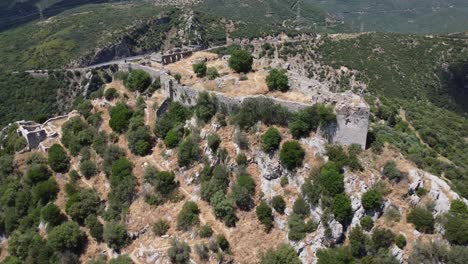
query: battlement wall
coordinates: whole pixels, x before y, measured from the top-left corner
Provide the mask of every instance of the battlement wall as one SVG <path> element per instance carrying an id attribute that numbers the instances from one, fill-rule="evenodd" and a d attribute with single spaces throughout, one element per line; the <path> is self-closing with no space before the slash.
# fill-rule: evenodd
<path id="1" fill-rule="evenodd" d="M 350 103 L 346 101 L 339 102 L 335 105 L 335 109 L 337 120 L 336 124 L 321 130 L 321 132 L 328 135 L 329 140 L 333 143 L 343 145 L 359 144 L 365 149 L 369 122 L 369 106 L 362 100 L 356 103 Z M 201 91 L 191 87 L 180 84 L 170 75 L 167 72 L 158 70 L 147 66 L 128 63 L 120 66 L 120 70 L 140 69 L 146 71 L 152 78 L 160 78 L 162 92 L 164 96 L 188 106 L 194 106 L 197 102 L 198 95 Z M 222 93 L 213 91 L 207 91 L 211 94 L 216 96 L 219 103 L 225 105 L 229 111 L 239 106 L 246 98 L 269 98 L 275 103 L 280 105 L 286 108 L 290 111 L 295 112 L 312 105 L 292 101 L 288 101 L 262 95 L 242 96 L 234 97 L 228 96 Z M 341 95 L 341 97 L 346 97 L 346 95 Z"/>

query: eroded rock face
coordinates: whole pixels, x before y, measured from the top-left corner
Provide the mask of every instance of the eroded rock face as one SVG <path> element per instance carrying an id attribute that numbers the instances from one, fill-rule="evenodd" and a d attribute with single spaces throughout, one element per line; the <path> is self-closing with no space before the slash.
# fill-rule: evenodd
<path id="1" fill-rule="evenodd" d="M 450 209 L 450 205 L 452 200 L 461 199 L 468 205 L 468 200 L 464 198 L 461 198 L 458 194 L 454 192 L 448 184 L 442 179 L 436 176 L 421 170 L 417 169 L 411 169 L 408 174 L 410 180 L 409 191 L 410 193 L 414 193 L 418 188 L 423 187 L 423 182 L 426 181 L 430 184 L 430 189 L 428 194 L 434 202 L 435 206 L 434 205 L 433 215 L 436 216 L 446 213 Z M 412 198 L 412 202 L 416 202 L 416 198 Z"/>
<path id="2" fill-rule="evenodd" d="M 284 169 L 280 163 L 278 158 L 277 156 L 268 154 L 262 151 L 257 151 L 255 154 L 255 161 L 257 165 L 260 172 L 260 176 L 268 180 L 271 180 L 279 178 L 284 174 Z"/>

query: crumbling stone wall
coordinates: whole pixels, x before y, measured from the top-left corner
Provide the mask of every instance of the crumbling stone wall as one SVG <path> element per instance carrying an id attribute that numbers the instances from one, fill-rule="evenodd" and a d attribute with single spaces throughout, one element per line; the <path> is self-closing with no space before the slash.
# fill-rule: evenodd
<path id="1" fill-rule="evenodd" d="M 345 101 L 347 94 L 337 95 L 338 101 L 335 105 L 335 110 L 337 118 L 337 123 L 321 130 L 320 132 L 333 143 L 343 145 L 358 144 L 365 148 L 368 129 L 369 115 L 369 107 L 364 101 L 354 102 Z M 180 102 L 188 106 L 194 106 L 197 101 L 198 95 L 200 91 L 194 88 L 180 84 L 172 76 L 165 72 L 157 70 L 153 68 L 141 65 L 128 63 L 120 66 L 120 70 L 141 69 L 147 72 L 154 78 L 160 77 L 161 87 L 163 95 L 171 100 Z M 220 104 L 224 104 L 229 111 L 237 107 L 247 98 L 270 98 L 275 103 L 287 108 L 290 111 L 294 112 L 305 108 L 312 105 L 292 101 L 288 101 L 261 95 L 230 97 L 222 93 L 209 91 L 216 96 Z"/>

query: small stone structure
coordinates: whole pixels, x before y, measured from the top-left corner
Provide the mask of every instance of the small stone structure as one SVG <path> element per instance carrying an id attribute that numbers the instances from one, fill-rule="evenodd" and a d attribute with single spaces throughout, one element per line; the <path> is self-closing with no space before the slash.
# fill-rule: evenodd
<path id="1" fill-rule="evenodd" d="M 201 47 L 197 46 L 190 46 L 188 47 L 176 48 L 168 51 L 163 54 L 159 57 L 160 56 L 152 56 L 152 60 L 154 57 L 154 61 L 160 63 L 163 65 L 174 63 L 190 56 L 194 53 L 193 52 L 201 49 Z"/>
<path id="2" fill-rule="evenodd" d="M 45 152 L 47 152 L 50 146 L 59 138 L 60 131 L 60 126 L 53 125 L 56 122 L 65 121 L 71 118 L 79 115 L 79 112 L 73 111 L 66 115 L 54 117 L 49 119 L 42 124 L 39 124 L 33 121 L 17 121 L 18 128 L 17 131 L 18 135 L 22 136 L 26 139 L 27 145 L 25 150 L 31 150 L 37 148 Z"/>
<path id="3" fill-rule="evenodd" d="M 317 103 L 325 103 L 334 105 L 337 119 L 337 123 L 326 128 L 322 128 L 320 132 L 325 135 L 332 143 L 343 145 L 359 144 L 363 148 L 365 148 L 367 135 L 370 109 L 366 102 L 359 96 L 351 92 L 340 93 L 324 95 L 323 100 L 316 100 Z M 160 78 L 163 95 L 171 100 L 180 102 L 188 106 L 194 106 L 197 101 L 198 95 L 201 91 L 191 87 L 180 84 L 170 75 L 165 71 L 138 64 L 129 63 L 119 65 L 120 70 L 127 71 L 133 69 L 140 69 L 145 71 L 153 78 Z M 219 103 L 225 105 L 229 111 L 240 105 L 246 98 L 267 98 L 293 112 L 303 109 L 312 105 L 293 101 L 289 101 L 267 96 L 261 95 L 242 96 L 232 97 L 219 92 L 208 91 L 209 93 L 215 95 Z"/>

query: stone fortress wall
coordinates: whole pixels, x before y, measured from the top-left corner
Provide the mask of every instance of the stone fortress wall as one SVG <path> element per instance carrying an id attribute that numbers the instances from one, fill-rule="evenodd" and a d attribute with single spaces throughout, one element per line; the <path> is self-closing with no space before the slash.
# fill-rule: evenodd
<path id="1" fill-rule="evenodd" d="M 369 122 L 369 107 L 362 98 L 350 92 L 333 94 L 333 99 L 328 98 L 324 100 L 320 100 L 320 102 L 328 103 L 333 102 L 337 118 L 337 123 L 321 131 L 329 136 L 331 143 L 343 145 L 359 144 L 363 148 L 365 148 Z M 164 96 L 171 100 L 180 102 L 188 106 L 195 106 L 200 90 L 180 84 L 173 77 L 163 70 L 159 70 L 154 68 L 134 63 L 121 63 L 119 66 L 120 70 L 127 71 L 134 69 L 140 69 L 145 71 L 153 78 L 160 78 L 161 82 L 161 88 Z M 272 100 L 276 103 L 294 112 L 303 109 L 312 105 L 292 101 L 288 101 L 262 95 L 243 96 L 231 97 L 219 92 L 209 91 L 209 93 L 216 96 L 220 104 L 226 105 L 229 110 L 240 105 L 246 98 L 268 98 Z"/>

